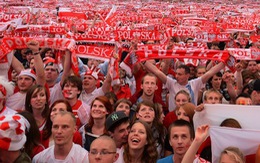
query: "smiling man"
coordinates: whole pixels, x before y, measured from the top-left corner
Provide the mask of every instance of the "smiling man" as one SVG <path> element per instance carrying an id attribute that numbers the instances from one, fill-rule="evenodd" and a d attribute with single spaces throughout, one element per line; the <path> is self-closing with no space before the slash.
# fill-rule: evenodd
<path id="1" fill-rule="evenodd" d="M 117 163 L 119 163 L 123 162 L 123 153 L 124 149 L 123 146 L 127 143 L 130 126 L 130 122 L 128 116 L 127 117 L 123 111 L 116 111 L 118 112 L 114 112 L 109 115 L 106 120 L 106 128 L 111 138 L 115 141 L 117 149 L 116 148 L 118 155 L 119 153 L 119 158 L 117 159 Z"/>
<path id="2" fill-rule="evenodd" d="M 54 118 L 53 120 L 52 131 L 54 141 L 54 145 L 46 149 L 38 154 L 33 158 L 33 162 L 35 163 L 46 162 L 58 162 L 69 163 L 74 162 L 81 163 L 85 162 L 88 163 L 88 153 L 85 149 L 78 145 L 73 143 L 73 136 L 74 134 L 77 130 L 76 123 L 76 119 L 74 115 L 72 113 L 68 112 L 59 112 Z"/>

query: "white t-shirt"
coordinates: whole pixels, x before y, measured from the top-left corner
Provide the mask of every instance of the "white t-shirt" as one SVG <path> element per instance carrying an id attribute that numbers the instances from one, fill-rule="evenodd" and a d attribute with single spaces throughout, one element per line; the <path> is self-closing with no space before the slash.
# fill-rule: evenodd
<path id="1" fill-rule="evenodd" d="M 117 152 L 119 155 L 119 156 L 116 162 L 113 163 L 124 163 L 123 155 L 124 151 L 124 147 L 122 146 L 121 148 L 117 148 Z"/>
<path id="2" fill-rule="evenodd" d="M 53 87 L 49 88 L 50 93 L 50 97 L 49 99 L 50 103 L 50 107 L 56 100 L 63 99 L 64 99 L 62 92 L 61 86 L 59 81 L 58 83 L 56 83 Z"/>
<path id="3" fill-rule="evenodd" d="M 83 91 L 82 91 L 80 95 L 79 100 L 80 100 L 85 103 L 89 105 L 90 106 L 92 102 L 95 98 L 99 96 L 103 96 L 105 94 L 102 89 L 102 87 L 98 88 L 97 88 L 91 93 L 87 94 L 84 89 Z"/>
<path id="4" fill-rule="evenodd" d="M 25 110 L 25 103 L 26 93 L 16 92 L 18 93 L 16 93 L 11 96 L 7 98 L 6 105 L 8 107 L 11 109 L 15 110 L 16 111 L 21 111 Z"/>
<path id="5" fill-rule="evenodd" d="M 34 163 L 70 163 L 88 163 L 89 161 L 88 156 L 88 152 L 83 148 L 79 145 L 73 143 L 73 145 L 69 153 L 65 159 L 66 160 L 61 160 L 55 159 L 54 153 L 54 149 L 55 145 L 51 146 L 48 148 L 44 150 L 35 156 L 34 157 L 32 161 Z"/>
<path id="6" fill-rule="evenodd" d="M 186 87 L 186 85 L 184 86 L 179 84 L 176 80 L 169 77 L 167 77 L 166 83 L 166 87 L 169 91 L 169 108 L 168 106 L 169 111 L 171 111 L 175 110 L 176 105 L 175 104 L 175 96 L 180 90 L 184 90 L 188 92 L 189 94 L 189 90 Z M 189 81 L 187 85 L 190 84 L 191 88 L 193 90 L 194 96 L 194 100 L 196 106 L 197 104 L 197 102 L 199 90 L 203 88 L 204 86 L 203 82 L 202 84 L 202 80 L 200 77 Z"/>

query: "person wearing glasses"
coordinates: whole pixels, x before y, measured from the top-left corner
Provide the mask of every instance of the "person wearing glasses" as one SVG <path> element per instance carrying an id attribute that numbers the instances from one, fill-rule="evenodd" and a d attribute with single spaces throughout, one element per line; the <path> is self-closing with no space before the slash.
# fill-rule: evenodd
<path id="1" fill-rule="evenodd" d="M 54 145 L 53 145 L 36 155 L 33 159 L 33 163 L 51 162 L 76 163 L 88 163 L 88 152 L 83 148 L 79 145 L 73 143 L 73 136 L 76 131 L 77 131 L 76 120 L 75 116 L 70 112 L 59 112 L 53 119 L 52 130 Z"/>
<path id="2" fill-rule="evenodd" d="M 111 137 L 104 135 L 102 136 L 101 136 L 96 139 L 91 143 L 90 150 L 88 155 L 89 159 L 89 163 L 104 162 L 109 163 L 113 163 L 118 160 L 119 155 L 116 151 L 116 144 L 114 140 Z"/>

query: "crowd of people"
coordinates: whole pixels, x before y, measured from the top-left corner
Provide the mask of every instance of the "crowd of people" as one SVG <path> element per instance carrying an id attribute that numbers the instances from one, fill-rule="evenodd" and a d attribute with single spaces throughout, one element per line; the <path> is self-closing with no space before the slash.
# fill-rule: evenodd
<path id="1" fill-rule="evenodd" d="M 258 109 L 256 105 L 260 105 L 260 63 L 256 58 L 237 59 L 233 66 L 221 60 L 211 60 L 206 58 L 174 57 L 154 57 L 135 62 L 133 58 L 143 47 L 158 46 L 164 44 L 157 40 L 139 40 L 135 38 L 131 40 L 121 40 L 116 43 L 129 46 L 123 48 L 112 43 L 103 43 L 104 47 L 117 46 L 120 50 L 113 51 L 114 57 L 107 61 L 97 59 L 88 54 L 84 58 L 68 48 L 62 49 L 55 49 L 55 47 L 45 47 L 41 45 L 41 40 L 33 38 L 26 41 L 26 48 L 15 49 L 0 59 L 0 162 L 32 162 L 36 163 L 49 162 L 58 162 L 71 163 L 86 162 L 93 163 L 97 162 L 106 163 L 195 163 L 213 162 L 248 163 L 260 163 L 260 146 L 256 145 L 248 153 L 239 148 L 239 144 L 226 144 L 221 153 L 214 154 L 214 140 L 210 132 L 212 124 L 199 124 L 204 120 L 209 120 L 205 115 L 212 105 L 223 105 L 227 109 L 242 105 L 249 111 L 250 106 Z M 248 39 L 246 45 L 239 48 L 250 49 L 250 48 L 259 49 L 259 42 L 251 42 L 249 35 L 259 36 L 259 26 L 255 31 L 247 32 L 237 31 L 233 33 L 233 40 L 228 42 L 220 41 L 204 42 L 203 50 L 214 53 L 224 51 L 228 48 L 238 48 L 238 43 L 229 45 L 237 40 Z M 165 51 L 173 51 L 178 47 L 185 46 L 188 50 L 197 49 L 198 38 L 184 36 L 170 36 L 164 45 Z M 218 119 L 220 127 L 240 130 L 247 134 L 239 118 L 235 119 L 233 115 L 227 114 L 224 119 Z M 100 15 L 93 19 L 93 27 L 99 21 Z M 244 122 L 249 121 L 250 117 L 243 117 Z M 116 57 L 118 64 L 111 63 Z M 73 67 L 77 61 L 77 72 Z M 81 31 L 71 31 L 73 35 Z M 133 65 L 128 64 L 130 59 Z M 87 45 L 96 44 L 92 42 Z"/>

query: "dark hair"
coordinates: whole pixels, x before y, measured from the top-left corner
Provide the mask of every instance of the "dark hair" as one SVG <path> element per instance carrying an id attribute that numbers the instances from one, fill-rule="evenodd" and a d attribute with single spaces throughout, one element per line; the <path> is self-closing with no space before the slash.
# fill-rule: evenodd
<path id="1" fill-rule="evenodd" d="M 53 52 L 52 49 L 50 48 L 45 48 L 41 51 L 41 55 L 42 59 L 46 57 L 45 55 L 48 51 L 52 51 Z M 53 54 L 53 57 L 51 58 L 55 58 L 54 52 Z"/>
<path id="2" fill-rule="evenodd" d="M 180 65 L 176 68 L 179 69 L 184 69 L 185 70 L 185 74 L 190 74 L 190 67 L 186 65 Z"/>
<path id="3" fill-rule="evenodd" d="M 41 114 L 43 118 L 47 118 L 49 113 L 49 103 L 48 105 L 49 97 L 49 93 L 48 93 L 46 88 L 44 86 L 37 84 L 35 85 L 34 85 L 30 88 L 26 94 L 25 105 L 25 110 L 33 114 L 33 110 L 31 104 L 31 100 L 35 90 L 36 92 L 34 93 L 37 93 L 41 91 L 42 90 L 44 90 L 46 97 L 46 103 L 44 109 Z"/>
<path id="4" fill-rule="evenodd" d="M 115 104 L 114 105 L 114 111 L 116 111 L 116 109 L 120 103 L 124 103 L 128 104 L 131 109 L 132 103 L 130 100 L 123 98 L 118 100 L 117 100 Z"/>
<path id="5" fill-rule="evenodd" d="M 222 73 L 220 72 L 218 72 L 215 74 L 209 79 L 207 85 L 208 83 L 209 88 L 213 88 L 212 83 L 211 83 L 214 76 L 221 77 L 222 79 Z M 221 85 L 223 85 L 222 82 Z"/>
<path id="6" fill-rule="evenodd" d="M 109 100 L 112 99 L 114 103 L 118 100 L 116 94 L 115 93 L 111 91 L 112 92 L 106 92 L 105 95 Z M 115 104 L 110 104 L 113 105 Z"/>
<path id="7" fill-rule="evenodd" d="M 40 132 L 35 119 L 31 113 L 27 111 L 23 111 L 18 113 L 16 113 L 22 115 L 29 123 L 30 124 L 30 128 L 28 130 L 27 128 L 25 133 L 26 137 L 26 141 L 24 145 L 25 152 L 31 157 L 33 154 L 33 148 L 40 145 L 40 136 L 41 138 Z"/>
<path id="8" fill-rule="evenodd" d="M 122 124 L 129 122 L 130 122 L 130 120 L 126 118 L 124 119 L 122 119 L 118 121 L 111 127 L 110 127 L 109 131 L 113 133 L 117 127 L 121 125 Z"/>
<path id="9" fill-rule="evenodd" d="M 158 155 L 157 150 L 155 145 L 155 141 L 153 137 L 152 131 L 148 124 L 146 122 L 139 120 L 138 120 L 133 123 L 132 123 L 130 128 L 132 128 L 134 124 L 139 123 L 141 123 L 144 127 L 146 131 L 147 138 L 147 143 L 144 148 L 144 152 L 143 150 L 141 161 L 144 162 L 155 163 L 158 158 Z M 130 156 L 129 148 L 130 148 L 128 143 L 127 143 L 124 149 L 123 157 L 125 162 L 125 163 L 129 163 L 132 162 L 132 158 L 136 156 Z"/>
<path id="10" fill-rule="evenodd" d="M 225 127 L 238 128 L 242 128 L 238 121 L 236 119 L 230 118 L 228 118 L 223 121 L 222 122 L 220 125 L 221 127 Z"/>
<path id="11" fill-rule="evenodd" d="M 72 113 L 72 108 L 68 102 L 69 101 L 67 101 L 63 99 L 58 99 L 60 100 L 57 100 L 51 105 L 48 117 L 46 120 L 46 123 L 43 129 L 42 134 L 42 139 L 45 140 L 49 139 L 49 137 L 50 137 L 52 133 L 51 128 L 52 130 L 52 122 L 50 118 L 50 115 L 53 109 L 57 104 L 62 103 L 66 105 L 66 107 L 67 111 Z"/>
<path id="12" fill-rule="evenodd" d="M 237 96 L 236 99 L 236 100 L 241 97 L 246 98 L 250 98 L 251 100 L 251 96 L 249 94 L 245 93 L 242 92 L 242 93 Z"/>
<path id="13" fill-rule="evenodd" d="M 63 90 L 65 85 L 68 83 L 73 85 L 77 87 L 79 91 L 81 92 L 83 88 L 82 85 L 82 81 L 79 77 L 75 76 L 68 76 L 64 81 L 62 85 L 62 90 Z M 77 95 L 77 99 L 78 97 L 79 99 L 80 93 Z"/>
<path id="14" fill-rule="evenodd" d="M 191 123 L 185 120 L 179 119 L 181 120 L 177 120 L 175 121 L 169 126 L 168 130 L 169 140 L 171 137 L 171 129 L 174 127 L 188 127 L 188 128 L 190 132 L 190 136 L 192 140 L 193 138 L 194 140 L 195 136 L 194 128 Z"/>

